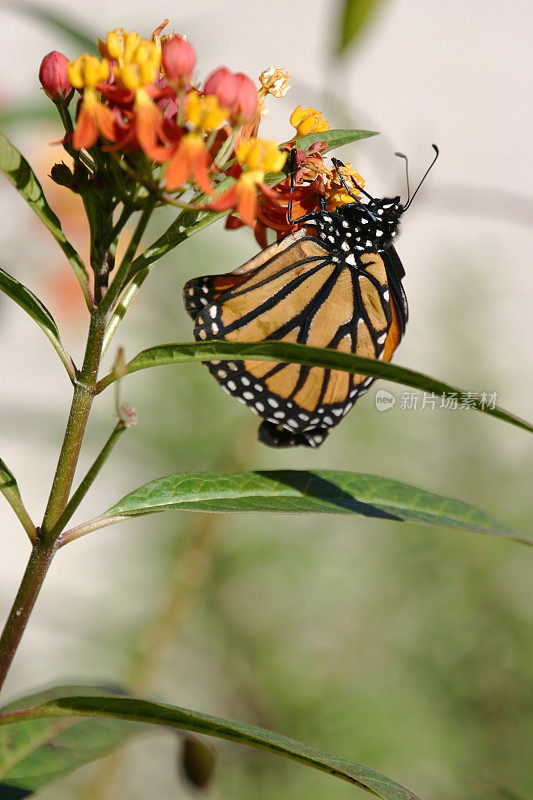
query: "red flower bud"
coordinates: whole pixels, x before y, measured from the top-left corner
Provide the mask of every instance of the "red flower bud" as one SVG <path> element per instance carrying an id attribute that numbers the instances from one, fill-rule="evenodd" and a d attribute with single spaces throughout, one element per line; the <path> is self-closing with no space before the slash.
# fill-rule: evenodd
<path id="1" fill-rule="evenodd" d="M 204 88 L 204 94 L 208 95 L 212 94 L 216 96 L 221 107 L 226 108 L 233 109 L 237 100 L 238 86 L 238 82 L 235 75 L 228 69 L 224 67 L 220 67 L 211 74 L 206 81 Z"/>
<path id="2" fill-rule="evenodd" d="M 251 78 L 242 73 L 234 74 L 238 84 L 237 97 L 235 107 L 235 114 L 242 120 L 250 120 L 256 114 L 258 103 L 258 93 L 255 85 Z"/>
<path id="3" fill-rule="evenodd" d="M 68 60 L 65 55 L 57 51 L 52 51 L 43 58 L 39 72 L 39 79 L 45 92 L 51 99 L 55 101 L 61 96 L 68 102 L 72 95 L 73 89 L 67 77 L 67 66 Z"/>
<path id="4" fill-rule="evenodd" d="M 254 83 L 249 77 L 242 73 L 233 73 L 225 67 L 221 67 L 213 72 L 206 81 L 204 88 L 204 95 L 212 94 L 216 96 L 221 106 L 230 109 L 232 113 L 232 118 L 240 121 L 249 120 L 255 115 L 258 104 L 258 94 Z"/>
<path id="5" fill-rule="evenodd" d="M 189 83 L 196 64 L 196 55 L 192 46 L 182 36 L 176 36 L 164 42 L 162 52 L 162 64 L 166 75 L 169 81 L 184 85 Z"/>

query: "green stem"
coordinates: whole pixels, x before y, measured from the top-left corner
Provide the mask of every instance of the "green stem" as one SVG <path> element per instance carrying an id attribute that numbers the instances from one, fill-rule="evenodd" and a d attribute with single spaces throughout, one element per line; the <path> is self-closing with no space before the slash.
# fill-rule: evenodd
<path id="1" fill-rule="evenodd" d="M 100 309 L 103 314 L 107 314 L 120 293 L 128 278 L 130 268 L 143 235 L 155 205 L 155 200 L 149 199 L 144 207 L 125 254 L 114 278 L 107 292 L 100 305 Z"/>
<path id="2" fill-rule="evenodd" d="M 27 624 L 30 615 L 56 550 L 54 543 L 46 543 L 38 539 L 33 548 L 17 594 L 0 640 L 0 691 L 2 687 Z"/>
<path id="3" fill-rule="evenodd" d="M 97 377 L 106 322 L 105 316 L 98 308 L 92 314 L 83 366 L 75 389 L 64 439 L 56 471 L 43 522 L 41 533 L 43 540 L 49 540 L 64 509 L 67 504 L 91 407 L 94 399 L 94 389 Z"/>
<path id="4" fill-rule="evenodd" d="M 150 272 L 152 267 L 148 267 L 136 274 L 122 294 L 107 325 L 103 343 L 102 355 L 105 353 L 121 321 L 135 297 L 142 284 Z"/>
<path id="5" fill-rule="evenodd" d="M 62 546 L 83 536 L 108 526 L 113 525 L 126 520 L 131 517 L 125 514 L 119 514 L 108 517 L 103 514 L 99 516 L 81 524 L 63 533 L 58 540 L 58 546 Z"/>
<path id="6" fill-rule="evenodd" d="M 59 533 L 58 545 L 61 541 L 61 533 L 77 509 L 96 478 L 105 462 L 122 434 L 127 429 L 121 419 L 117 424 L 95 460 L 69 501 L 54 528 L 51 534 Z"/>
<path id="7" fill-rule="evenodd" d="M 4 681 L 22 636 L 53 557 L 57 549 L 58 523 L 66 507 L 79 456 L 88 418 L 94 397 L 94 387 L 96 383 L 106 322 L 105 316 L 97 308 L 92 314 L 83 366 L 75 386 L 74 394 L 64 439 L 42 527 L 36 540 L 16 598 L 0 640 L 0 689 Z"/>

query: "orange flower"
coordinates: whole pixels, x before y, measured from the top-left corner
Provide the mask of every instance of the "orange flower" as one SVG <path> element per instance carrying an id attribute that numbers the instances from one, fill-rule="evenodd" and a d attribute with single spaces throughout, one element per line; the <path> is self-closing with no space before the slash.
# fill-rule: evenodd
<path id="1" fill-rule="evenodd" d="M 329 173 L 329 178 L 326 182 L 327 208 L 332 211 L 344 204 L 349 204 L 354 202 L 353 198 L 347 191 L 336 170 Z M 353 167 L 350 162 L 340 167 L 340 171 L 351 193 L 356 196 L 360 194 L 359 187 L 364 187 L 365 183 L 363 178 Z"/>
<path id="2" fill-rule="evenodd" d="M 211 195 L 213 191 L 208 175 L 209 163 L 209 157 L 202 137 L 195 133 L 188 133 L 181 137 L 177 148 L 168 163 L 165 179 L 166 188 L 171 191 L 182 186 L 190 179 L 199 186 L 202 191 Z"/>
<path id="3" fill-rule="evenodd" d="M 97 86 L 108 78 L 111 71 L 107 60 L 100 61 L 97 57 L 85 54 L 72 62 L 67 62 L 67 75 L 71 85 L 84 92 L 79 109 L 72 141 L 73 147 L 78 150 L 91 147 L 96 143 L 99 133 L 109 141 L 115 141 L 115 119 L 111 110 L 101 102 L 97 93 Z"/>
<path id="4" fill-rule="evenodd" d="M 109 141 L 114 141 L 116 137 L 115 132 L 115 118 L 111 110 L 100 102 L 94 89 L 87 88 L 84 92 L 80 107 L 72 140 L 73 149 L 79 150 L 92 147 L 98 139 L 99 134 Z"/>
<path id="5" fill-rule="evenodd" d="M 165 133 L 165 119 L 161 111 L 144 89 L 137 89 L 135 95 L 134 110 L 132 123 L 137 141 L 144 152 L 152 159 L 158 161 L 165 161 L 168 157 L 170 151 Z"/>
<path id="6" fill-rule="evenodd" d="M 257 200 L 258 186 L 262 191 L 271 192 L 262 181 L 264 176 L 262 170 L 248 170 L 242 172 L 235 184 L 229 188 L 226 192 L 212 202 L 208 207 L 213 210 L 218 211 L 230 209 L 234 209 L 244 223 L 252 227 L 255 225 L 257 216 Z"/>

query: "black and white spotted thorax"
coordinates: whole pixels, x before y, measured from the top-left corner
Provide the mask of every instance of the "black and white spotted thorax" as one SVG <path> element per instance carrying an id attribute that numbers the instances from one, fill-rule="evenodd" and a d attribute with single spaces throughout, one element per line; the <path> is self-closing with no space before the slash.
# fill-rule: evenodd
<path id="1" fill-rule="evenodd" d="M 352 203 L 341 206 L 335 211 L 325 211 L 317 215 L 314 221 L 317 231 L 317 239 L 323 247 L 333 253 L 332 260 L 338 263 L 344 262 L 355 267 L 358 256 L 364 252 L 382 252 L 390 246 L 399 229 L 399 219 L 404 210 L 399 197 L 392 198 L 372 199 L 366 204 Z"/>

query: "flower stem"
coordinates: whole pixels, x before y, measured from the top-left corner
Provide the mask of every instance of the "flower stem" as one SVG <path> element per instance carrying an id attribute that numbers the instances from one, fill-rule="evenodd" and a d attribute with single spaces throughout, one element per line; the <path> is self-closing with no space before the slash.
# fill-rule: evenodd
<path id="1" fill-rule="evenodd" d="M 58 542 L 58 546 L 61 542 L 61 533 L 79 506 L 101 469 L 121 435 L 127 429 L 121 419 L 116 425 L 103 447 L 83 479 L 69 501 L 54 528 L 52 534 L 57 533 L 59 537 Z"/>
<path id="2" fill-rule="evenodd" d="M 33 548 L 17 594 L 0 640 L 0 692 L 27 624 L 30 615 L 56 550 L 54 542 L 46 543 L 41 540 L 37 540 Z"/>
<path id="3" fill-rule="evenodd" d="M 138 247 L 156 203 L 150 198 L 146 203 L 144 207 L 128 246 L 127 250 L 123 258 L 115 276 L 100 306 L 101 311 L 106 314 L 112 307 L 114 302 L 119 295 L 128 279 L 131 265 L 133 261 Z"/>
<path id="4" fill-rule="evenodd" d="M 96 382 L 101 355 L 102 345 L 106 322 L 105 315 L 98 308 L 92 313 L 84 362 L 79 378 L 75 386 L 74 394 L 64 439 L 41 531 L 42 540 L 53 539 L 56 525 L 67 504 L 92 403 L 94 399 L 94 387 Z"/>

